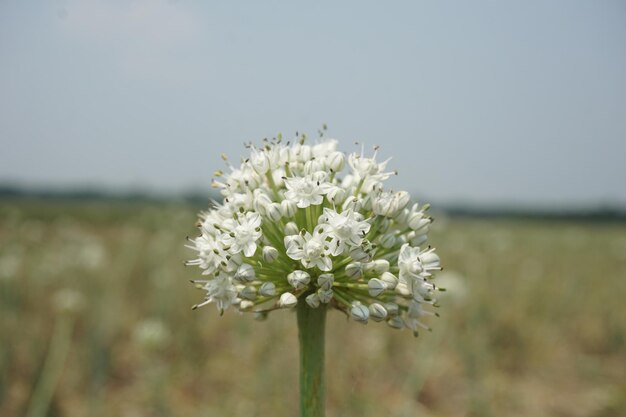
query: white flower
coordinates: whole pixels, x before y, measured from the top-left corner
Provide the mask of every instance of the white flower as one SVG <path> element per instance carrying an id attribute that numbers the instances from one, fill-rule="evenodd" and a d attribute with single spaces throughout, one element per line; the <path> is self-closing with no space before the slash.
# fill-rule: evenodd
<path id="1" fill-rule="evenodd" d="M 411 247 L 409 244 L 403 244 L 401 248 L 398 259 L 399 273 L 400 279 L 405 280 L 409 278 L 414 279 L 419 277 L 419 274 L 423 272 L 423 267 L 419 257 L 420 249 Z"/>
<path id="2" fill-rule="evenodd" d="M 322 271 L 330 271 L 332 268 L 332 262 L 328 255 L 330 254 L 329 244 L 325 239 L 326 235 L 321 232 L 321 229 L 318 225 L 313 234 L 306 232 L 302 234 L 287 236 L 283 239 L 286 250 L 286 255 L 293 260 L 299 260 L 305 268 L 311 268 L 316 267 Z"/>
<path id="3" fill-rule="evenodd" d="M 224 273 L 219 273 L 214 278 L 205 282 L 203 288 L 207 293 L 205 301 L 195 306 L 194 309 L 213 302 L 216 303 L 218 310 L 222 312 L 235 302 L 237 295 L 237 291 L 231 281 L 230 277 Z"/>
<path id="4" fill-rule="evenodd" d="M 224 249 L 222 244 L 210 235 L 202 235 L 189 241 L 194 244 L 186 246 L 198 252 L 198 258 L 185 263 L 188 265 L 196 265 L 203 269 L 204 269 L 204 274 L 212 274 L 221 268 L 225 268 L 230 264 L 227 258 L 227 253 Z"/>
<path id="5" fill-rule="evenodd" d="M 383 192 L 372 199 L 372 210 L 375 214 L 388 217 L 393 217 L 405 207 L 408 203 L 410 198 L 407 192 L 402 191 L 397 193 L 387 192 Z"/>
<path id="6" fill-rule="evenodd" d="M 347 182 L 355 186 L 361 183 L 360 191 L 364 193 L 369 193 L 377 186 L 389 178 L 395 173 L 391 172 L 384 172 L 389 159 L 379 164 L 376 160 L 376 151 L 372 158 L 363 157 L 363 151 L 360 155 L 353 153 L 348 156 L 348 163 L 352 170 L 352 177 L 346 177 Z"/>
<path id="7" fill-rule="evenodd" d="M 294 202 L 300 208 L 305 208 L 311 205 L 320 205 L 323 201 L 323 197 L 326 193 L 329 185 L 325 181 L 326 176 L 323 172 L 319 173 L 311 174 L 304 177 L 293 177 L 284 179 L 287 190 L 284 197 Z"/>
<path id="8" fill-rule="evenodd" d="M 369 232 L 371 226 L 368 222 L 364 221 L 361 214 L 353 212 L 353 210 L 349 209 L 341 213 L 338 213 L 332 209 L 324 208 L 324 220 L 327 225 L 323 228 L 330 238 L 330 253 L 334 256 L 341 254 L 347 249 L 360 246 L 365 236 Z"/>
<path id="9" fill-rule="evenodd" d="M 231 219 L 224 221 L 223 226 L 227 233 L 221 234 L 221 240 L 224 246 L 230 247 L 229 252 L 235 254 L 243 251 L 244 255 L 248 257 L 252 256 L 255 252 L 257 247 L 256 242 L 262 235 L 260 227 L 261 225 L 261 218 L 259 214 L 255 212 L 248 212 L 243 215 L 238 215 L 237 220 Z"/>
<path id="10" fill-rule="evenodd" d="M 386 169 L 387 161 L 380 162 L 373 156 L 365 157 L 363 151 L 348 156 L 337 149 L 337 140 L 323 139 L 313 144 L 307 143 L 304 135 L 284 143 L 280 135 L 276 139 L 265 140 L 261 146 L 247 145 L 249 155 L 241 159 L 241 166 L 232 166 L 223 155 L 228 169 L 216 171 L 213 186 L 219 189 L 223 200 L 201 214 L 198 226 L 199 236 L 189 239 L 188 247 L 196 252 L 196 257 L 186 264 L 201 267 L 206 279 L 193 281 L 197 287 L 206 291 L 206 299 L 199 306 L 214 302 L 221 312 L 231 305 L 243 312 L 250 312 L 260 319 L 279 308 L 291 308 L 301 302 L 301 308 L 337 308 L 358 322 L 385 322 L 392 328 L 408 328 L 414 331 L 425 326 L 422 320 L 434 314 L 431 310 L 438 307 L 437 294 L 441 289 L 435 285 L 433 274 L 441 269 L 441 262 L 433 247 L 419 248 L 427 240 L 432 220 L 426 213 L 428 206 L 409 205 L 410 197 L 406 191 L 392 192 L 385 188 L 385 182 L 393 173 Z"/>

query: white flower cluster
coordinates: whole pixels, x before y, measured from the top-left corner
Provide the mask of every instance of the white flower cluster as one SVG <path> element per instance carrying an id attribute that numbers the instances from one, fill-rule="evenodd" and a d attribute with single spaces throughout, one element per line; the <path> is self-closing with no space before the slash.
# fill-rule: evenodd
<path id="1" fill-rule="evenodd" d="M 249 144 L 250 156 L 235 168 L 224 157 L 231 172 L 218 171 L 213 186 L 220 189 L 224 201 L 200 216 L 199 227 L 201 235 L 190 240 L 188 247 L 197 251 L 197 258 L 186 263 L 201 267 L 207 279 L 192 281 L 207 293 L 205 301 L 193 308 L 215 302 L 221 313 L 232 304 L 242 311 L 252 311 L 262 318 L 273 309 L 293 307 L 301 301 L 313 308 L 325 308 L 329 305 L 343 311 L 357 322 L 384 321 L 393 328 L 408 328 L 417 333 L 418 328 L 428 328 L 419 320 L 425 315 L 437 315 L 424 306 L 437 307 L 435 293 L 440 289 L 432 283 L 433 272 L 441 269 L 439 258 L 431 247 L 423 247 L 432 220 L 426 213 L 427 205 L 410 204 L 410 195 L 405 191 L 395 192 L 385 190 L 383 183 L 395 173 L 386 170 L 386 162 L 376 162 L 376 151 L 372 157 L 354 153 L 347 155 L 337 150 L 337 140 L 323 139 L 312 145 L 306 144 L 304 136 L 298 137 L 294 144 L 283 144 L 280 136 L 258 147 Z"/>

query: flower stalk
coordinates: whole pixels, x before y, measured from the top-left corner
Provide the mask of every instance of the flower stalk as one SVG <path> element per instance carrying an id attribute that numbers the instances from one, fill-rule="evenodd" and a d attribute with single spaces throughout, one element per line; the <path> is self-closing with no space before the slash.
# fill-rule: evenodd
<path id="1" fill-rule="evenodd" d="M 325 337 L 326 307 L 312 308 L 303 302 L 297 305 L 298 336 L 300 349 L 300 417 L 324 417 L 325 413 L 325 357 L 324 353 L 325 343 Z"/>

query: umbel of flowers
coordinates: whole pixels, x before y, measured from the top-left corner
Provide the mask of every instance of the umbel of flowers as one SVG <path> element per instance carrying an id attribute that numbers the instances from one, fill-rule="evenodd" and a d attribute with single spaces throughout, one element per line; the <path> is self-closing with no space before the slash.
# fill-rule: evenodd
<path id="1" fill-rule="evenodd" d="M 433 274 L 441 269 L 439 256 L 426 243 L 432 218 L 427 215 L 428 205 L 413 203 L 408 192 L 387 189 L 384 182 L 396 173 L 387 170 L 387 161 L 376 161 L 377 148 L 370 157 L 362 152 L 346 154 L 338 150 L 336 140 L 320 138 L 316 143 L 308 144 L 304 135 L 285 143 L 280 136 L 263 142 L 261 146 L 247 145 L 250 154 L 235 167 L 223 156 L 229 172 L 217 171 L 212 185 L 220 190 L 223 200 L 201 214 L 198 224 L 200 236 L 189 239 L 189 247 L 197 252 L 197 256 L 186 264 L 200 266 L 205 279 L 192 281 L 206 292 L 206 299 L 194 308 L 214 302 L 221 314 L 229 307 L 256 314 L 260 319 L 276 309 L 288 309 L 304 303 L 311 309 L 336 308 L 360 323 L 383 322 L 395 329 L 409 328 L 416 336 L 420 328 L 428 329 L 423 317 L 436 314 L 436 292 L 442 290 L 433 283 Z"/>

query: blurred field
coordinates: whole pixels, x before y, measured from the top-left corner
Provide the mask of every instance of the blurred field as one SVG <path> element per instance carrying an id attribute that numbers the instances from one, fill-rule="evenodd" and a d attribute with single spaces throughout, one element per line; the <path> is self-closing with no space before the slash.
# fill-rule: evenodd
<path id="1" fill-rule="evenodd" d="M 203 296 L 187 282 L 200 271 L 181 265 L 192 253 L 184 248 L 185 236 L 193 234 L 196 208 L 181 205 L 161 206 L 96 203 L 16 203 L 0 202 L 0 416 L 23 416 L 38 380 L 59 313 L 54 307 L 54 294 L 65 287 L 79 290 L 88 300 L 73 329 L 69 357 L 51 403 L 49 416 L 293 416 L 297 414 L 297 354 L 295 314 L 285 311 L 275 312 L 263 323 L 230 310 L 221 318 L 212 305 L 193 312 L 189 308 Z M 435 330 L 415 340 L 409 332 L 398 332 L 374 322 L 364 326 L 349 321 L 337 311 L 330 314 L 327 344 L 328 416 L 584 416 L 605 417 L 626 415 L 626 224 L 583 224 L 556 222 L 457 220 L 438 217 L 430 239 L 443 259 L 445 269 L 438 280 L 448 291 L 442 298 L 441 318 L 430 322 Z"/>

